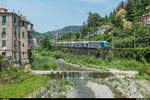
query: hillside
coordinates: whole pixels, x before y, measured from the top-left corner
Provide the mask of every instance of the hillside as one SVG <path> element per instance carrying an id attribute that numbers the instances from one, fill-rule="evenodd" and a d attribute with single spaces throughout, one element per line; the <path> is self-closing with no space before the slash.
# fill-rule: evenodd
<path id="1" fill-rule="evenodd" d="M 66 27 L 65 27 L 59 30 L 55 31 L 51 31 L 44 33 L 46 35 L 50 38 L 55 38 L 55 34 L 58 34 L 58 36 L 64 34 L 66 34 L 70 32 L 76 32 L 80 31 L 81 27 L 82 26 L 68 26 Z"/>

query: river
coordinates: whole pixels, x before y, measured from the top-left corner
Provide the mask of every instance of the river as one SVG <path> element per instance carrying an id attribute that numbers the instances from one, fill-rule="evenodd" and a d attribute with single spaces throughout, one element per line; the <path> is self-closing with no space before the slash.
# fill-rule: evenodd
<path id="1" fill-rule="evenodd" d="M 100 96 L 96 95 L 98 96 L 94 95 L 96 94 L 95 92 L 99 93 L 99 91 L 101 92 L 102 93 L 104 91 L 107 89 L 105 87 L 104 89 L 103 91 L 99 90 L 98 91 L 94 91 L 95 88 L 99 88 L 99 87 L 101 88 L 105 86 L 101 86 L 94 82 L 93 80 L 95 80 L 94 77 L 95 76 L 90 73 L 82 72 L 83 71 L 88 71 L 85 69 L 81 68 L 74 66 L 73 66 L 63 63 L 63 60 L 59 60 L 55 62 L 57 62 L 57 71 L 80 71 L 77 73 L 73 73 L 66 75 L 63 76 L 64 79 L 66 79 L 73 84 L 73 88 L 72 92 L 74 93 L 68 93 L 73 96 L 66 96 L 69 98 L 95 98 L 100 97 Z M 112 98 L 113 96 L 112 92 L 111 92 L 108 87 L 107 90 L 109 92 L 105 94 L 108 94 L 108 95 L 103 96 L 102 94 L 101 96 L 101 98 L 109 96 L 108 97 L 108 98 Z M 97 84 L 96 87 L 93 88 L 92 85 L 94 85 Z M 91 85 L 92 86 L 88 86 L 87 83 L 90 83 Z M 110 93 L 110 96 L 109 94 Z"/>

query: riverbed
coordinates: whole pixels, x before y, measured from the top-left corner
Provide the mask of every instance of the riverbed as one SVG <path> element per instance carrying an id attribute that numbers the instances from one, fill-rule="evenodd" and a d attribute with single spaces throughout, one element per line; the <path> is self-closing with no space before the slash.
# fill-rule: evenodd
<path id="1" fill-rule="evenodd" d="M 49 87 L 41 92 L 42 94 L 35 95 L 34 98 L 38 97 L 45 98 L 146 98 L 144 97 L 149 98 L 150 96 L 150 85 L 148 82 L 144 81 L 138 80 L 132 77 L 137 72 L 132 71 L 127 72 L 116 69 L 110 69 L 112 73 L 115 72 L 114 75 L 116 76 L 111 76 L 111 74 L 108 75 L 102 78 L 103 77 L 95 77 L 95 75 L 91 73 L 86 73 L 86 71 L 102 71 L 101 69 L 87 68 L 78 65 L 67 63 L 62 60 L 58 60 L 57 63 L 57 67 L 56 71 L 75 71 L 78 73 L 73 73 L 65 74 L 57 79 L 55 78 L 50 81 L 49 86 Z"/>

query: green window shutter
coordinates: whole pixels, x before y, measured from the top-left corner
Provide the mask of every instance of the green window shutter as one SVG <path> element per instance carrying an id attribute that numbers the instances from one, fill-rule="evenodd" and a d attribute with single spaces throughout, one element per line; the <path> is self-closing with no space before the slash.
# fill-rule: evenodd
<path id="1" fill-rule="evenodd" d="M 2 52 L 2 56 L 6 56 L 6 52 Z"/>
<path id="2" fill-rule="evenodd" d="M 20 30 L 18 30 L 18 38 L 20 38 Z"/>
<path id="3" fill-rule="evenodd" d="M 22 22 L 22 27 L 24 27 L 24 22 Z"/>
<path id="4" fill-rule="evenodd" d="M 22 45 L 24 48 L 24 43 Z"/>
<path id="5" fill-rule="evenodd" d="M 6 47 L 6 40 L 2 40 L 2 47 Z"/>
<path id="6" fill-rule="evenodd" d="M 4 28 L 3 27 L 2 32 L 6 33 L 6 28 Z"/>
<path id="7" fill-rule="evenodd" d="M 22 36 L 24 39 L 24 32 L 22 32 Z"/>
<path id="8" fill-rule="evenodd" d="M 15 30 L 14 35 L 16 38 L 16 32 Z"/>
<path id="9" fill-rule="evenodd" d="M 16 40 L 14 40 L 14 48 L 16 48 Z"/>
<path id="10" fill-rule="evenodd" d="M 6 21 L 6 16 L 2 16 L 2 22 L 5 23 Z"/>
<path id="11" fill-rule="evenodd" d="M 16 17 L 14 17 L 14 23 L 16 23 Z"/>

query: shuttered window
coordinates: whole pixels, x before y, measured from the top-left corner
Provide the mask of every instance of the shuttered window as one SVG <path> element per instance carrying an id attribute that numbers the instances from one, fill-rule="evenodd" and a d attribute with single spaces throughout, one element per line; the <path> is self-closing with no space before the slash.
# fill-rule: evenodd
<path id="1" fill-rule="evenodd" d="M 6 28 L 4 26 L 2 29 L 2 36 L 0 37 L 5 38 L 6 32 Z"/>
<path id="2" fill-rule="evenodd" d="M 2 22 L 5 23 L 6 21 L 6 16 L 2 16 Z"/>
<path id="3" fill-rule="evenodd" d="M 24 38 L 24 32 L 22 32 L 22 38 Z"/>
<path id="4" fill-rule="evenodd" d="M 24 43 L 22 45 L 24 48 Z"/>
<path id="5" fill-rule="evenodd" d="M 20 38 L 20 30 L 18 30 L 18 38 Z"/>
<path id="6" fill-rule="evenodd" d="M 2 52 L 2 56 L 6 56 L 6 52 Z"/>
<path id="7" fill-rule="evenodd" d="M 14 17 L 14 23 L 16 23 L 16 17 Z"/>
<path id="8" fill-rule="evenodd" d="M 2 47 L 6 47 L 6 40 L 2 40 Z"/>
<path id="9" fill-rule="evenodd" d="M 22 22 L 22 27 L 24 27 L 24 22 Z"/>

